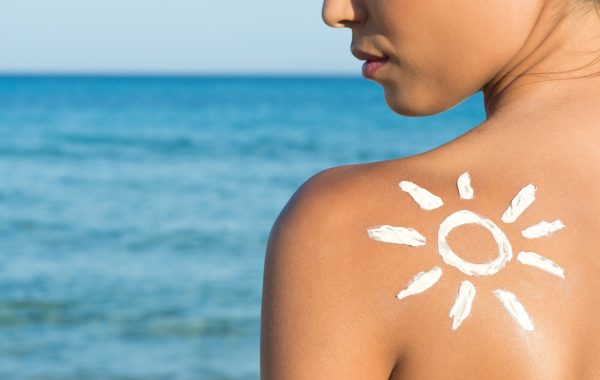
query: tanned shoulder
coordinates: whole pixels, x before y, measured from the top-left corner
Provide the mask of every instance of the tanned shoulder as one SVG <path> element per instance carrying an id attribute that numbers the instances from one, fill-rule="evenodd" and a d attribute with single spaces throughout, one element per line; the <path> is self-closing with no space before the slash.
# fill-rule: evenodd
<path id="1" fill-rule="evenodd" d="M 261 379 L 291 379 L 387 379 L 395 364 L 393 348 L 385 345 L 385 332 L 376 320 L 380 315 L 372 312 L 372 304 L 361 300 L 362 275 L 359 258 L 352 254 L 352 246 L 348 244 L 348 227 L 357 215 L 358 203 L 363 195 L 365 175 L 371 169 L 369 165 L 348 165 L 325 170 L 308 179 L 294 194 L 281 212 L 272 228 L 266 250 L 261 323 Z"/>

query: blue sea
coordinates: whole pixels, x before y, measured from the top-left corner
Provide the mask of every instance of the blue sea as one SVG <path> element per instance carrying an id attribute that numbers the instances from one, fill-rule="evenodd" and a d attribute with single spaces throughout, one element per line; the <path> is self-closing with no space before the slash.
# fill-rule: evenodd
<path id="1" fill-rule="evenodd" d="M 269 230 L 282 207 L 297 188 L 313 174 L 328 167 L 403 157 L 432 149 L 468 131 L 485 119 L 480 93 L 442 114 L 428 117 L 400 117 L 386 106 L 382 86 L 359 77 L 243 77 L 0 76 L 0 379 L 86 380 L 189 379 L 226 380 L 259 379 L 259 326 L 264 253 Z"/>

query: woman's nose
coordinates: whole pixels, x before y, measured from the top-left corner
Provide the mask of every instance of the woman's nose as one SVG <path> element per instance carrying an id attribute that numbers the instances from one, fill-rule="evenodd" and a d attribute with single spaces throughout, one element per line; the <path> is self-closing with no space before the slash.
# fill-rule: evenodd
<path id="1" fill-rule="evenodd" d="M 322 19 L 328 26 L 336 28 L 349 27 L 353 24 L 361 21 L 364 17 L 364 9 L 359 4 L 359 0 L 324 0 L 322 11 Z"/>

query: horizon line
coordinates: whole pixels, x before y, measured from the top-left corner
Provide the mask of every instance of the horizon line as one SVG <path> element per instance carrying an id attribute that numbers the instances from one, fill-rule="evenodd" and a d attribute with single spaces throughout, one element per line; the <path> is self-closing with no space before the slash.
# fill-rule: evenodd
<path id="1" fill-rule="evenodd" d="M 15 77 L 141 77 L 190 78 L 224 78 L 247 77 L 265 78 L 290 77 L 311 78 L 309 77 L 321 78 L 325 77 L 354 78 L 363 78 L 362 75 L 358 75 L 344 72 L 193 72 L 145 71 L 0 71 L 0 77 L 4 78 Z"/>

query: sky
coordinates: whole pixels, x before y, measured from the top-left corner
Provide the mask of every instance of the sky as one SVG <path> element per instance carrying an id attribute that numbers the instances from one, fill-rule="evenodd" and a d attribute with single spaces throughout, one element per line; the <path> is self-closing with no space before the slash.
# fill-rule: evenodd
<path id="1" fill-rule="evenodd" d="M 324 24 L 321 18 L 322 1 L 313 0 L 39 0 L 0 0 L 0 73 L 141 73 L 190 74 L 322 74 L 361 75 L 361 63 L 350 54 L 351 33 L 350 29 L 333 29 Z"/>

